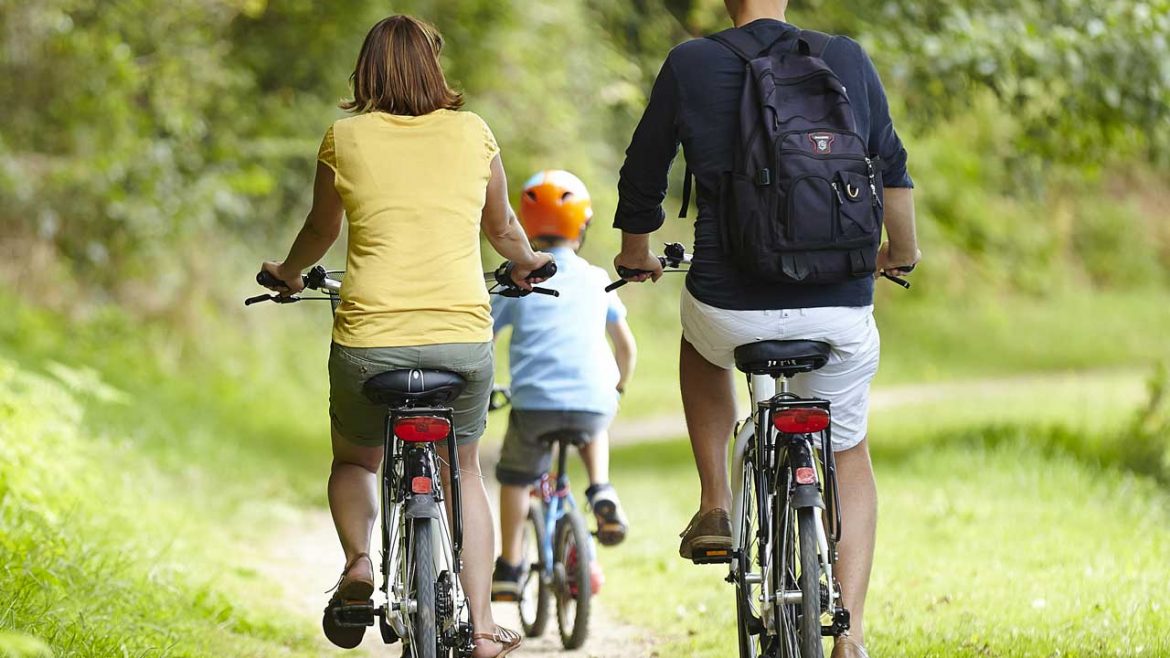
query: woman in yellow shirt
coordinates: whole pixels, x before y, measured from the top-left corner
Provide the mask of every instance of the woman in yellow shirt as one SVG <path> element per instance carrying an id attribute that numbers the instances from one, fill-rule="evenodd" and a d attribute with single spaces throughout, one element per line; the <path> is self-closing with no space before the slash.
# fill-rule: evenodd
<path id="1" fill-rule="evenodd" d="M 335 122 L 327 131 L 319 151 L 312 208 L 285 261 L 263 263 L 263 268 L 298 292 L 301 272 L 318 261 L 339 236 L 344 212 L 349 222 L 347 269 L 335 318 L 329 367 L 333 462 L 328 488 L 330 507 L 347 562 L 337 593 L 347 599 L 368 598 L 374 590 L 373 564 L 368 554 L 378 503 L 376 473 L 382 461 L 384 411 L 360 394 L 365 379 L 394 368 L 439 368 L 461 373 L 469 384 L 454 404 L 460 465 L 470 477 L 463 478 L 464 567 L 461 578 L 470 603 L 476 637 L 475 658 L 502 656 L 520 644 L 518 634 L 495 626 L 489 603 L 494 538 L 490 510 L 480 471 L 477 443 L 484 430 L 493 374 L 492 320 L 481 268 L 479 235 L 481 228 L 496 251 L 515 264 L 514 279 L 526 288 L 525 277 L 552 257 L 533 251 L 508 202 L 504 170 L 493 134 L 480 117 L 460 110 L 462 97 L 448 87 L 439 61 L 442 39 L 433 27 L 407 16 L 394 16 L 377 23 L 365 38 L 352 79 L 353 99 L 340 105 L 355 115 Z M 340 646 L 357 646 L 365 629 L 330 629 L 327 635 Z"/>

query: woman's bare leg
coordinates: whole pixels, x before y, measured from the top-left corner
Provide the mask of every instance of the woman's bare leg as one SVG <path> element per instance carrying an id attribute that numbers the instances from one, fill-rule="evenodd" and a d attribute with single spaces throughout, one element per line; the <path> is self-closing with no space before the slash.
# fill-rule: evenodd
<path id="1" fill-rule="evenodd" d="M 333 430 L 332 435 L 333 460 L 328 485 L 328 500 L 334 524 L 348 564 L 358 555 L 369 552 L 372 529 L 377 516 L 377 473 L 382 461 L 383 449 L 379 447 L 365 447 L 348 441 Z M 364 559 L 352 565 L 351 571 L 357 574 L 367 575 L 372 572 L 372 563 Z"/>
<path id="2" fill-rule="evenodd" d="M 463 568 L 460 578 L 470 606 L 475 633 L 493 633 L 496 628 L 490 605 L 491 582 L 494 557 L 494 527 L 492 514 L 479 463 L 478 442 L 458 447 L 461 492 L 463 539 Z M 473 656 L 494 656 L 501 649 L 498 643 L 480 640 Z M 443 477 L 445 490 L 450 491 L 449 467 L 443 466 Z M 439 447 L 440 454 L 446 454 L 446 447 Z"/>

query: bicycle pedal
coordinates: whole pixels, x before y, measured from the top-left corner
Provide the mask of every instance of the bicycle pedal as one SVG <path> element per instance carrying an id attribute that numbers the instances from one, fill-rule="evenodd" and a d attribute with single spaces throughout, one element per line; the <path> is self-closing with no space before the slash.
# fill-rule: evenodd
<path id="1" fill-rule="evenodd" d="M 373 626 L 375 622 L 375 608 L 372 601 L 352 602 L 347 601 L 332 608 L 333 619 L 339 627 L 366 627 Z"/>
<path id="2" fill-rule="evenodd" d="M 726 564 L 731 562 L 733 551 L 729 548 L 710 548 L 708 549 L 694 549 L 692 552 L 692 562 L 696 564 Z"/>

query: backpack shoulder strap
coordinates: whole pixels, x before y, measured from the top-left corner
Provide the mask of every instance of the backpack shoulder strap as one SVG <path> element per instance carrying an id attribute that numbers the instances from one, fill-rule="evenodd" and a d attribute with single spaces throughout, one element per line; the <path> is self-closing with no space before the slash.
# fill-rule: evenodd
<path id="1" fill-rule="evenodd" d="M 757 58 L 760 52 L 764 50 L 764 45 L 750 33 L 733 28 L 705 37 L 722 45 L 742 59 L 747 62 Z"/>
<path id="2" fill-rule="evenodd" d="M 801 54 L 821 58 L 828 45 L 834 37 L 828 34 L 811 30 L 801 30 L 799 34 L 798 49 Z"/>

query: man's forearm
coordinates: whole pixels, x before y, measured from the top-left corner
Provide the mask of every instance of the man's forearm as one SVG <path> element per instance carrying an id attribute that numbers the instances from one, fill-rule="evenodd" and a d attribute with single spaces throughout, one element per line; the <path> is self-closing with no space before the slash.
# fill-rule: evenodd
<path id="1" fill-rule="evenodd" d="M 898 263 L 910 264 L 916 260 L 918 248 L 916 232 L 915 212 L 912 188 L 884 188 L 885 225 L 892 259 Z"/>
<path id="2" fill-rule="evenodd" d="M 621 252 L 627 254 L 645 254 L 650 248 L 650 233 L 643 234 L 631 233 L 622 231 L 622 241 Z"/>

